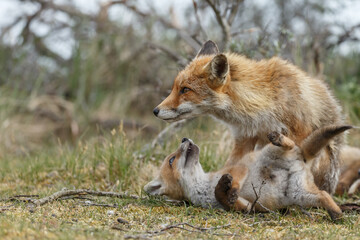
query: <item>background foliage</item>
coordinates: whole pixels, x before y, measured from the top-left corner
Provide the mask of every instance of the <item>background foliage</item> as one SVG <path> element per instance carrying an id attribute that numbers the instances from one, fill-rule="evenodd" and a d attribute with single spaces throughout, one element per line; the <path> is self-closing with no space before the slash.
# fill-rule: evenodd
<path id="1" fill-rule="evenodd" d="M 326 80 L 344 105 L 346 115 L 356 124 L 359 118 L 359 60 L 359 53 L 356 49 L 359 24 L 349 26 L 338 20 L 331 18 L 342 11 L 346 4 L 336 1 L 326 2 L 321 0 L 291 1 L 276 0 L 265 3 L 260 1 L 192 1 L 168 5 L 169 9 L 144 1 L 104 1 L 91 13 L 84 11 L 71 1 L 21 0 L 18 7 L 30 10 L 25 14 L 21 14 L 1 30 L 0 47 L 0 76 L 2 136 L 0 140 L 3 149 L 0 154 L 11 152 L 31 152 L 38 145 L 61 142 L 75 144 L 79 139 L 97 134 L 100 129 L 112 129 L 122 123 L 129 136 L 152 137 L 165 125 L 152 116 L 152 110 L 168 93 L 177 71 L 189 62 L 205 40 L 211 39 L 217 42 L 223 51 L 233 51 L 257 59 L 280 56 L 299 66 L 312 75 Z M 340 51 L 344 44 L 348 52 Z"/>

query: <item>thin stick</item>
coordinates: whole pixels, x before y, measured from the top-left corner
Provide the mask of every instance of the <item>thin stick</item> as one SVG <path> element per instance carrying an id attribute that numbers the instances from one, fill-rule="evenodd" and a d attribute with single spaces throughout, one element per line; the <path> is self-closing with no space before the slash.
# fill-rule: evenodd
<path id="1" fill-rule="evenodd" d="M 35 199 L 31 198 L 24 198 L 10 197 L 11 198 L 4 199 L 0 199 L 0 202 L 31 202 Z"/>
<path id="2" fill-rule="evenodd" d="M 231 8 L 230 6 L 230 11 L 229 15 L 227 19 L 228 24 L 231 26 L 237 14 L 238 9 L 241 3 L 245 1 L 243 0 L 237 0 L 233 2 Z"/>
<path id="3" fill-rule="evenodd" d="M 79 195 L 83 195 L 102 196 L 107 197 L 120 198 L 125 199 L 123 198 L 132 199 L 140 199 L 138 196 L 134 195 L 130 195 L 123 193 L 109 192 L 97 191 L 86 189 L 69 190 L 65 189 L 65 190 L 58 191 L 51 195 L 40 199 L 32 199 L 32 203 L 37 206 L 41 206 L 47 203 L 49 203 L 55 201 L 64 197 L 76 195 L 77 198 L 78 196 Z"/>
<path id="4" fill-rule="evenodd" d="M 39 195 L 16 195 L 8 198 L 2 199 L 0 199 L 0 202 L 6 202 L 13 201 L 26 202 L 31 201 L 33 197 L 39 197 Z M 25 199 L 20 199 L 23 198 Z"/>
<path id="5" fill-rule="evenodd" d="M 10 204 L 12 205 L 2 206 L 0 207 L 0 211 L 5 211 L 10 210 L 10 208 L 14 206 L 14 204 Z"/>
<path id="6" fill-rule="evenodd" d="M 221 28 L 222 32 L 222 39 L 225 52 L 226 51 L 228 50 L 230 39 L 231 41 L 230 27 L 228 22 L 222 15 L 218 7 L 210 0 L 205 0 L 214 12 L 216 19 Z"/>
<path id="7" fill-rule="evenodd" d="M 157 49 L 163 52 L 170 58 L 176 62 L 182 67 L 185 67 L 189 61 L 186 59 L 182 57 L 177 53 L 175 52 L 171 49 L 164 46 L 159 45 L 154 43 L 148 42 L 147 44 L 150 48 L 155 49 Z"/>
<path id="8" fill-rule="evenodd" d="M 119 206 L 115 204 L 111 205 L 112 204 L 92 203 L 93 199 L 85 196 L 95 196 L 117 198 L 125 199 L 146 200 L 150 200 L 146 197 L 140 197 L 136 195 L 131 195 L 124 193 L 111 192 L 97 191 L 86 189 L 79 189 L 71 190 L 65 189 L 60 191 L 56 192 L 49 196 L 42 198 L 38 199 L 28 198 L 29 197 L 23 198 L 23 196 L 33 196 L 38 197 L 38 195 L 19 195 L 15 196 L 5 199 L 0 199 L 0 202 L 22 202 L 29 203 L 36 206 L 42 206 L 42 205 L 56 201 L 75 199 L 89 200 L 91 203 L 82 202 L 86 206 L 92 206 L 113 207 L 115 208 Z M 184 201 L 168 200 L 163 200 L 164 202 L 175 205 L 179 206 L 184 204 Z"/>
<path id="9" fill-rule="evenodd" d="M 39 195 L 16 195 L 14 196 L 13 197 L 13 198 L 17 198 L 26 197 L 30 198 L 33 197 L 39 197 Z"/>
<path id="10" fill-rule="evenodd" d="M 205 39 L 208 39 L 208 37 L 205 30 L 204 29 L 201 23 L 200 17 L 198 12 L 198 8 L 196 0 L 193 0 L 193 5 L 196 19 L 198 23 L 200 30 L 203 35 Z"/>
<path id="11" fill-rule="evenodd" d="M 313 218 L 309 212 L 304 209 L 305 208 L 300 207 L 300 211 L 304 214 L 308 216 L 312 221 L 313 219 Z"/>
<path id="12" fill-rule="evenodd" d="M 253 184 L 251 182 L 252 188 L 253 190 L 255 195 L 255 199 L 251 206 L 250 211 L 249 209 L 248 214 L 254 211 L 255 206 L 257 202 L 260 197 L 261 193 L 261 190 L 263 186 L 263 185 L 267 182 L 263 181 L 259 188 L 259 194 L 257 193 Z"/>
<path id="13" fill-rule="evenodd" d="M 144 239 L 148 240 L 146 239 L 151 239 L 151 237 L 157 236 L 161 234 L 140 234 L 138 235 L 124 235 L 124 239 Z M 160 233 L 163 234 L 165 233 Z"/>
<path id="14" fill-rule="evenodd" d="M 93 201 L 94 199 L 89 197 L 81 196 L 65 196 L 67 197 L 63 197 L 57 200 L 70 200 L 77 199 L 86 200 Z"/>
<path id="15" fill-rule="evenodd" d="M 229 227 L 231 225 L 229 224 L 213 227 L 208 228 L 198 227 L 185 222 L 182 223 L 179 223 L 167 226 L 158 230 L 150 231 L 145 232 L 147 233 L 143 233 L 136 235 L 125 235 L 124 238 L 127 239 L 131 238 L 134 239 L 146 239 L 150 237 L 157 236 L 163 234 L 167 231 L 171 229 L 179 229 L 184 230 L 190 232 L 205 233 L 218 236 L 239 236 L 241 235 L 233 234 L 221 234 L 208 232 L 208 231 L 223 228 Z M 185 226 L 192 228 L 196 230 L 192 230 L 184 227 Z M 118 229 L 121 230 L 123 229 Z"/>
<path id="16" fill-rule="evenodd" d="M 223 228 L 229 227 L 232 224 L 228 224 L 220 226 L 213 227 L 207 228 L 197 227 L 185 222 L 184 223 L 180 223 L 180 225 L 185 225 L 190 227 L 196 229 L 203 231 L 213 230 Z"/>
<path id="17" fill-rule="evenodd" d="M 155 12 L 145 12 L 137 8 L 136 4 L 130 4 L 126 1 L 120 3 L 124 4 L 122 5 L 137 15 L 143 18 L 148 18 L 150 17 L 155 19 L 163 25 L 164 27 L 174 29 L 183 40 L 191 47 L 195 50 L 197 50 L 200 46 L 200 44 L 195 40 L 193 38 L 190 34 L 175 23 L 159 15 L 154 13 Z"/>
<path id="18" fill-rule="evenodd" d="M 120 227 L 116 225 L 115 225 L 110 228 L 112 229 L 122 231 L 126 231 L 127 233 L 128 230 Z"/>
<path id="19" fill-rule="evenodd" d="M 86 202 L 81 202 L 82 206 L 92 206 L 107 207 L 114 208 L 118 208 L 118 205 L 116 204 L 108 204 L 98 203 L 90 202 L 84 201 Z"/>

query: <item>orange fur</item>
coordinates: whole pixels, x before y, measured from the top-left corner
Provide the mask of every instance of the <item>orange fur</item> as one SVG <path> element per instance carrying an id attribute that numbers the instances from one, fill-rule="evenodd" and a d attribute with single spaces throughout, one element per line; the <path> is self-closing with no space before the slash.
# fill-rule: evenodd
<path id="1" fill-rule="evenodd" d="M 358 148 L 347 146 L 345 146 L 341 149 L 339 158 L 342 160 L 342 166 L 341 173 L 338 184 L 336 190 L 336 194 L 338 195 L 342 195 L 346 192 L 348 192 L 350 188 L 356 180 L 357 181 L 360 177 L 359 173 L 360 167 L 360 149 Z"/>
<path id="2" fill-rule="evenodd" d="M 167 157 L 166 158 L 161 166 L 159 175 L 160 177 L 160 181 L 162 181 L 166 186 L 164 189 L 163 195 L 169 196 L 171 198 L 176 200 L 180 200 L 184 199 L 184 194 L 182 189 L 178 182 L 179 178 L 179 174 L 176 168 L 171 167 L 169 164 L 169 159 L 175 155 L 175 159 L 173 163 L 175 165 L 178 159 L 179 151 L 176 152 L 171 154 Z"/>
<path id="3" fill-rule="evenodd" d="M 228 167 L 239 161 L 247 153 L 253 150 L 256 144 L 263 146 L 268 142 L 266 135 L 270 132 L 275 131 L 280 132 L 293 140 L 298 145 L 311 133 L 315 130 L 328 125 L 342 125 L 341 109 L 323 81 L 312 78 L 295 66 L 279 58 L 274 57 L 268 60 L 255 61 L 240 55 L 229 53 L 221 54 L 217 52 L 216 44 L 208 41 L 195 59 L 183 70 L 176 77 L 170 95 L 155 108 L 154 112 L 158 117 L 168 121 L 175 121 L 200 115 L 209 114 L 226 123 L 230 128 L 235 139 L 235 146 L 227 162 Z M 317 180 L 316 184 L 323 190 L 333 193 L 338 180 L 339 172 L 338 150 L 343 143 L 342 136 L 338 136 L 329 144 L 328 155 L 323 158 L 312 167 L 312 172 Z M 189 91 L 181 92 L 185 88 L 191 89 Z"/>
<path id="4" fill-rule="evenodd" d="M 163 162 L 159 176 L 145 186 L 143 190 L 152 195 L 165 195 L 171 198 L 189 200 L 195 205 L 205 207 L 223 208 L 227 210 L 247 211 L 251 210 L 264 211 L 279 209 L 293 205 L 305 207 L 319 206 L 326 208 L 332 219 L 337 221 L 341 216 L 341 210 L 326 191 L 321 190 L 316 186 L 309 166 L 322 156 L 317 153 L 325 153 L 320 149 L 324 149 L 333 138 L 352 127 L 348 126 L 328 126 L 315 131 L 304 140 L 304 144 L 298 146 L 289 138 L 277 132 L 268 133 L 268 138 L 271 143 L 259 150 L 245 155 L 243 160 L 231 166 L 226 166 L 218 171 L 209 173 L 204 172 L 199 161 L 199 148 L 191 140 L 184 138 L 177 151 L 169 155 Z"/>

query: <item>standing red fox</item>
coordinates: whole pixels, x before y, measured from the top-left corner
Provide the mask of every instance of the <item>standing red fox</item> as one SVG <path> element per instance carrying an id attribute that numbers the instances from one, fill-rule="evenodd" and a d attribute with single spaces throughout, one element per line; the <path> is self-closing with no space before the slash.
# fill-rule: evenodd
<path id="1" fill-rule="evenodd" d="M 168 122 L 191 118 L 201 115 L 208 114 L 222 121 L 228 125 L 235 139 L 235 146 L 226 164 L 228 167 L 238 161 L 248 152 L 254 150 L 255 145 L 262 147 L 268 142 L 267 134 L 274 131 L 279 132 L 294 140 L 296 144 L 300 144 L 310 133 L 319 128 L 329 125 L 342 125 L 341 109 L 323 81 L 312 78 L 295 66 L 276 57 L 267 60 L 255 61 L 233 53 L 220 53 L 215 43 L 211 41 L 207 41 L 194 59 L 185 69 L 181 71 L 175 79 L 171 93 L 163 102 L 154 109 L 154 115 Z M 330 193 L 334 192 L 339 177 L 339 149 L 344 139 L 340 135 L 328 144 L 326 150 L 312 165 L 312 171 L 317 187 Z"/>

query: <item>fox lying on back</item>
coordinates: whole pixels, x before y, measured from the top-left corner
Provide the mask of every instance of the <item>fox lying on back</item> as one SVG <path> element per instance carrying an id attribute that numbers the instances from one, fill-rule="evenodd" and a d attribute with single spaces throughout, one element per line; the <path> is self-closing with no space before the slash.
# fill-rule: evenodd
<path id="1" fill-rule="evenodd" d="M 167 157 L 162 164 L 159 175 L 144 187 L 145 191 L 152 195 L 165 195 L 173 199 L 188 199 L 196 206 L 230 209 L 241 211 L 251 210 L 251 203 L 257 202 L 254 208 L 258 211 L 265 211 L 279 209 L 294 205 L 305 207 L 311 207 L 315 206 L 324 207 L 334 221 L 341 216 L 341 211 L 328 193 L 320 190 L 315 184 L 308 165 L 317 158 L 324 148 L 332 138 L 351 128 L 351 126 L 329 126 L 316 131 L 306 138 L 301 146 L 297 146 L 293 141 L 279 133 L 273 132 L 267 136 L 272 143 L 257 151 L 245 155 L 246 163 L 238 163 L 230 167 L 225 167 L 215 172 L 205 173 L 199 162 L 199 149 L 191 140 L 184 138 L 178 150 Z"/>
<path id="2" fill-rule="evenodd" d="M 241 159 L 246 153 L 254 150 L 255 146 L 263 147 L 267 141 L 267 134 L 274 131 L 279 132 L 294 140 L 296 144 L 300 144 L 307 136 L 315 130 L 325 126 L 342 124 L 341 109 L 322 80 L 312 78 L 292 64 L 275 57 L 268 60 L 254 61 L 239 55 L 230 53 L 220 54 L 217 47 L 212 41 L 207 41 L 196 57 L 175 79 L 171 93 L 163 102 L 154 109 L 154 114 L 161 119 L 168 121 L 174 121 L 190 118 L 201 115 L 208 114 L 226 123 L 230 128 L 235 140 L 235 146 L 226 165 L 231 166 Z M 343 140 L 342 136 L 338 136 L 331 142 L 320 158 L 313 162 L 312 169 L 316 185 L 321 189 L 333 194 L 338 180 L 339 172 L 338 150 L 342 144 Z"/>

